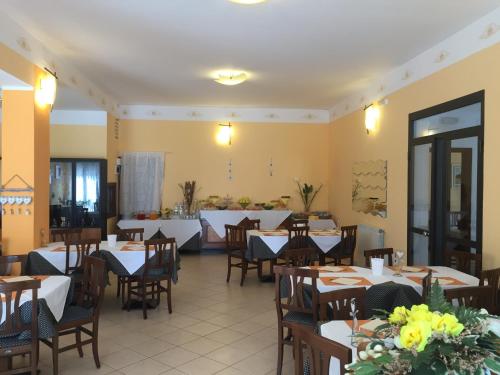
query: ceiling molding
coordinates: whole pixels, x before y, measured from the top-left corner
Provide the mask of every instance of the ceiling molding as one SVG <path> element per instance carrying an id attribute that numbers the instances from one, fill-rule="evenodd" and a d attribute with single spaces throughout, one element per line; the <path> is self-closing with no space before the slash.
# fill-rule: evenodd
<path id="1" fill-rule="evenodd" d="M 118 114 L 118 103 L 110 95 L 106 94 L 77 70 L 71 66 L 62 58 L 52 52 L 29 32 L 2 11 L 0 11 L 0 42 L 41 68 L 48 68 L 57 73 L 59 80 L 68 86 L 73 87 L 84 95 L 90 97 L 99 107 L 116 115 Z"/>
<path id="2" fill-rule="evenodd" d="M 120 119 L 146 120 L 196 121 L 222 121 L 272 123 L 299 123 L 326 124 L 330 123 L 330 114 L 328 110 L 310 109 L 261 108 L 221 107 L 188 107 L 166 106 L 136 105 L 121 105 L 119 115 Z"/>
<path id="3" fill-rule="evenodd" d="M 342 100 L 338 101 L 330 111 L 332 121 L 356 111 L 363 109 L 365 105 L 381 99 L 434 73 L 458 62 L 473 54 L 500 42 L 500 7 L 494 11 L 481 18 L 453 35 L 404 64 L 396 68 L 379 78 L 373 80 L 366 89 L 360 90 Z"/>
<path id="4" fill-rule="evenodd" d="M 68 125 L 91 126 L 107 126 L 107 111 L 73 110 L 53 110 L 50 115 L 50 125 Z"/>

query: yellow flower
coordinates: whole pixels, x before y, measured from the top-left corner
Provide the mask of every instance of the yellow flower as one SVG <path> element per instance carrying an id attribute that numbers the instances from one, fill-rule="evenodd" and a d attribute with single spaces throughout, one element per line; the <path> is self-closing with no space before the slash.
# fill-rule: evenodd
<path id="1" fill-rule="evenodd" d="M 462 332 L 464 328 L 463 324 L 459 323 L 458 319 L 453 315 L 446 313 L 442 315 L 433 312 L 432 323 L 432 329 L 438 332 L 448 334 L 453 336 L 457 336 Z"/>
<path id="2" fill-rule="evenodd" d="M 388 319 L 389 323 L 397 325 L 401 325 L 406 324 L 409 311 L 406 307 L 402 306 L 398 307 L 396 307 L 393 312 L 393 313 L 390 314 Z"/>
<path id="3" fill-rule="evenodd" d="M 422 321 L 431 322 L 432 320 L 432 315 L 433 315 L 429 310 L 427 305 L 423 304 L 419 305 L 413 305 L 408 315 L 408 322 L 415 322 Z"/>
<path id="4" fill-rule="evenodd" d="M 408 349 L 415 348 L 419 352 L 423 351 L 427 344 L 428 340 L 431 335 L 432 331 L 431 324 L 426 321 L 416 321 L 406 325 L 401 328 L 400 335 L 400 343 L 402 347 Z"/>

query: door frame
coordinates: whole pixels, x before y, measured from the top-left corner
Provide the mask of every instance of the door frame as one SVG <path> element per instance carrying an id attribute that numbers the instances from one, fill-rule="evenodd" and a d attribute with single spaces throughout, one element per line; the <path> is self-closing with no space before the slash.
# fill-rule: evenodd
<path id="1" fill-rule="evenodd" d="M 408 123 L 408 167 L 407 222 L 407 260 L 409 265 L 413 264 L 413 233 L 428 232 L 424 230 L 413 230 L 413 222 L 412 207 L 413 197 L 414 171 L 412 157 L 412 150 L 413 146 L 430 143 L 435 148 L 438 142 L 471 137 L 478 137 L 478 161 L 477 184 L 477 218 L 476 233 L 477 253 L 482 253 L 483 223 L 483 204 L 484 130 L 484 124 L 485 90 L 477 92 L 418 111 L 409 114 Z M 420 137 L 414 139 L 414 121 L 460 108 L 480 102 L 481 104 L 481 121 L 479 125 L 472 127 Z M 450 220 L 443 217 L 443 214 L 437 215 L 435 211 L 437 200 L 437 193 L 435 187 L 436 179 L 447 177 L 447 170 L 442 170 L 439 174 L 436 167 L 437 159 L 434 152 L 432 156 L 431 187 L 431 210 L 429 228 L 429 262 L 434 264 L 435 246 L 436 241 L 435 234 L 437 229 L 443 227 L 444 220 Z M 447 186 L 446 199 L 445 203 L 449 206 L 449 186 Z M 437 259 L 437 263 L 442 263 L 442 259 Z"/>

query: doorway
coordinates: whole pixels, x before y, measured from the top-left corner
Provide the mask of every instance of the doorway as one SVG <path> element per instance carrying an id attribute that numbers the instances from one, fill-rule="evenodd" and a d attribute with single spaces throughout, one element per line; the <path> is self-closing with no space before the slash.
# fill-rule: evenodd
<path id="1" fill-rule="evenodd" d="M 456 250 L 477 253 L 482 253 L 482 202 L 483 168 L 484 100 L 484 90 L 409 115 L 409 144 L 408 239 L 408 263 L 419 265 L 442 265 L 444 261 L 444 250 Z"/>

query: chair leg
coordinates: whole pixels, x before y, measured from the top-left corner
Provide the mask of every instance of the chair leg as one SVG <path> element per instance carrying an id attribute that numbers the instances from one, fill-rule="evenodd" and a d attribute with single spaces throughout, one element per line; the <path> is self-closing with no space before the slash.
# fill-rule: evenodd
<path id="1" fill-rule="evenodd" d="M 226 282 L 229 282 L 230 281 L 231 273 L 231 257 L 232 256 L 228 255 L 227 274 Z"/>
<path id="2" fill-rule="evenodd" d="M 172 306 L 171 295 L 172 291 L 171 284 L 171 279 L 168 280 L 167 289 L 167 295 L 168 309 L 170 315 L 172 312 Z"/>
<path id="3" fill-rule="evenodd" d="M 56 334 L 52 339 L 52 353 L 53 371 L 53 375 L 58 375 L 58 364 L 59 344 L 59 337 L 57 333 Z"/>
<path id="4" fill-rule="evenodd" d="M 280 326 L 278 330 L 278 354 L 277 371 L 277 375 L 281 375 L 282 373 L 283 358 L 284 346 L 283 331 L 283 327 Z"/>
<path id="5" fill-rule="evenodd" d="M 122 306 L 126 305 L 125 304 L 125 287 L 128 281 L 127 278 L 122 278 L 121 283 L 121 290 L 122 302 Z"/>
<path id="6" fill-rule="evenodd" d="M 117 292 L 116 296 L 117 298 L 120 297 L 121 285 L 121 281 L 122 281 L 120 276 L 117 276 Z"/>
<path id="7" fill-rule="evenodd" d="M 98 324 L 94 323 L 92 331 L 92 347 L 93 355 L 96 367 L 100 369 L 100 361 L 98 351 Z"/>
<path id="8" fill-rule="evenodd" d="M 81 342 L 81 332 L 79 328 L 76 328 L 75 335 L 76 342 L 77 346 L 78 353 L 81 359 L 83 356 L 83 352 Z"/>
<path id="9" fill-rule="evenodd" d="M 146 289 L 146 282 L 143 281 L 141 284 L 142 284 L 141 291 L 142 291 L 141 295 L 142 301 L 143 319 L 147 319 L 147 308 Z"/>
<path id="10" fill-rule="evenodd" d="M 263 261 L 260 259 L 258 259 L 257 262 L 257 271 L 259 280 L 262 279 L 262 275 Z"/>
<path id="11" fill-rule="evenodd" d="M 242 270 L 241 277 L 240 286 L 243 286 L 245 278 L 247 273 L 248 263 L 246 261 L 242 261 Z"/>
<path id="12" fill-rule="evenodd" d="M 160 305 L 161 293 L 161 281 L 158 281 L 157 286 L 157 303 L 158 307 Z"/>
<path id="13" fill-rule="evenodd" d="M 128 312 L 130 311 L 131 299 L 131 285 L 132 283 L 130 277 L 127 281 L 127 303 L 126 301 L 127 306 L 127 310 Z"/>

